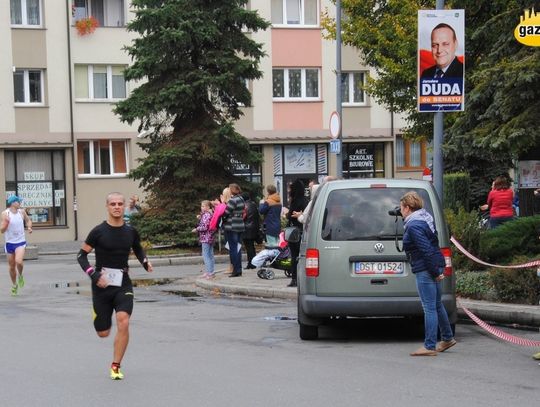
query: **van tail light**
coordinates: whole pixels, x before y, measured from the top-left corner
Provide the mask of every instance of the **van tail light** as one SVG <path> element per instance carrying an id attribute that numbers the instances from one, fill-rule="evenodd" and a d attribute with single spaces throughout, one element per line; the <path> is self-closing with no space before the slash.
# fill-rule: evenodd
<path id="1" fill-rule="evenodd" d="M 451 258 L 452 254 L 451 248 L 447 247 L 443 248 L 441 248 L 441 253 L 443 254 L 445 262 L 445 266 L 444 273 L 442 273 L 446 276 L 452 276 L 453 272 L 452 262 Z"/>
<path id="2" fill-rule="evenodd" d="M 319 253 L 318 249 L 313 249 L 311 248 L 306 250 L 306 277 L 319 277 Z"/>

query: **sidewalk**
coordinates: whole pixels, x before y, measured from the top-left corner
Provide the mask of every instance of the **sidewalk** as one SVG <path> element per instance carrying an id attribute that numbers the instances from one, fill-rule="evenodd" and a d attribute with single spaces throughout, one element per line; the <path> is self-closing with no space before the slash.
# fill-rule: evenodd
<path id="1" fill-rule="evenodd" d="M 293 300 L 297 297 L 297 289 L 286 287 L 290 281 L 281 270 L 275 270 L 275 278 L 271 280 L 260 279 L 257 275 L 256 270 L 244 270 L 242 277 L 228 278 L 228 267 L 229 259 L 227 255 L 216 255 L 216 264 L 224 264 L 217 267 L 217 273 L 215 279 L 209 280 L 202 278 L 197 279 L 196 285 L 206 290 L 239 295 L 268 298 L 275 298 Z M 507 304 L 461 299 L 460 303 L 483 320 L 506 324 L 515 324 L 540 327 L 540 306 Z M 77 255 L 83 241 L 65 241 L 63 242 L 49 242 L 37 244 L 39 255 L 65 255 L 70 254 Z M 201 256 L 184 256 L 173 255 L 169 256 L 157 257 L 150 256 L 151 261 L 154 266 L 167 266 L 176 265 L 203 264 Z M 462 309 L 458 307 L 458 314 L 460 318 L 468 318 Z M 138 265 L 137 260 L 130 260 L 130 266 Z"/>

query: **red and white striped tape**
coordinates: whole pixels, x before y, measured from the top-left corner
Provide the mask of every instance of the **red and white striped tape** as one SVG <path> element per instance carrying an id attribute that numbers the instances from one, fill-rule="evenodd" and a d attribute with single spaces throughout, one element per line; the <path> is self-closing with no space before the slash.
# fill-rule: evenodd
<path id="1" fill-rule="evenodd" d="M 458 304 L 463 311 L 478 325 L 483 329 L 494 336 L 507 342 L 522 346 L 533 347 L 540 347 L 540 341 L 536 341 L 528 339 L 515 336 L 507 333 L 486 323 L 475 315 L 469 310 L 461 304 L 459 300 L 457 300 Z"/>
<path id="2" fill-rule="evenodd" d="M 488 263 L 481 260 L 476 257 L 469 252 L 452 236 L 450 239 L 451 241 L 457 248 L 460 251 L 466 256 L 472 260 L 480 264 L 492 267 L 499 268 L 510 268 L 514 269 L 525 268 L 531 268 L 540 266 L 540 259 L 532 261 L 527 263 L 516 265 L 505 265 L 505 266 Z"/>

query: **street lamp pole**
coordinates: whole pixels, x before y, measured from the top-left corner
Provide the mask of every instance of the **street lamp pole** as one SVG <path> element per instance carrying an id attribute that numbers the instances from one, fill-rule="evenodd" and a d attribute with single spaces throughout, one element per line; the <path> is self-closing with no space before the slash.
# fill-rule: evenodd
<path id="1" fill-rule="evenodd" d="M 342 42 L 341 37 L 341 0 L 336 0 L 336 112 L 338 113 L 341 123 L 343 122 L 342 117 L 341 73 L 341 46 Z M 341 179 L 343 174 L 342 147 L 343 149 L 342 140 L 342 123 L 339 129 L 338 138 L 340 145 L 340 150 L 338 154 L 336 154 L 336 176 Z"/>
<path id="2" fill-rule="evenodd" d="M 436 190 L 440 200 L 443 201 L 443 179 L 444 165 L 442 147 L 444 140 L 444 112 L 434 112 L 433 133 L 433 179 L 435 190 Z M 444 9 L 444 0 L 436 0 L 436 9 Z"/>

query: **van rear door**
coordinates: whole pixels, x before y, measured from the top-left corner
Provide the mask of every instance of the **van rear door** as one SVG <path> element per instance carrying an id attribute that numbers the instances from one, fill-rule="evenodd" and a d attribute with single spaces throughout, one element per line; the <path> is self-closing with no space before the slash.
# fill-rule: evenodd
<path id="1" fill-rule="evenodd" d="M 398 296 L 402 297 L 417 296 L 415 279 L 404 252 L 400 252 L 403 232 L 403 222 L 401 217 L 389 216 L 388 211 L 395 208 L 402 196 L 413 188 L 393 187 L 368 183 L 365 188 L 339 188 L 337 182 L 334 187 L 327 192 L 325 204 L 318 207 L 322 212 L 318 218 L 318 222 L 309 227 L 317 227 L 317 246 L 319 250 L 319 274 L 316 280 L 316 292 L 318 296 Z M 430 199 L 426 190 L 415 189 L 425 200 L 425 207 L 428 212 L 433 213 Z M 398 239 L 397 247 L 395 237 L 397 232 Z"/>

